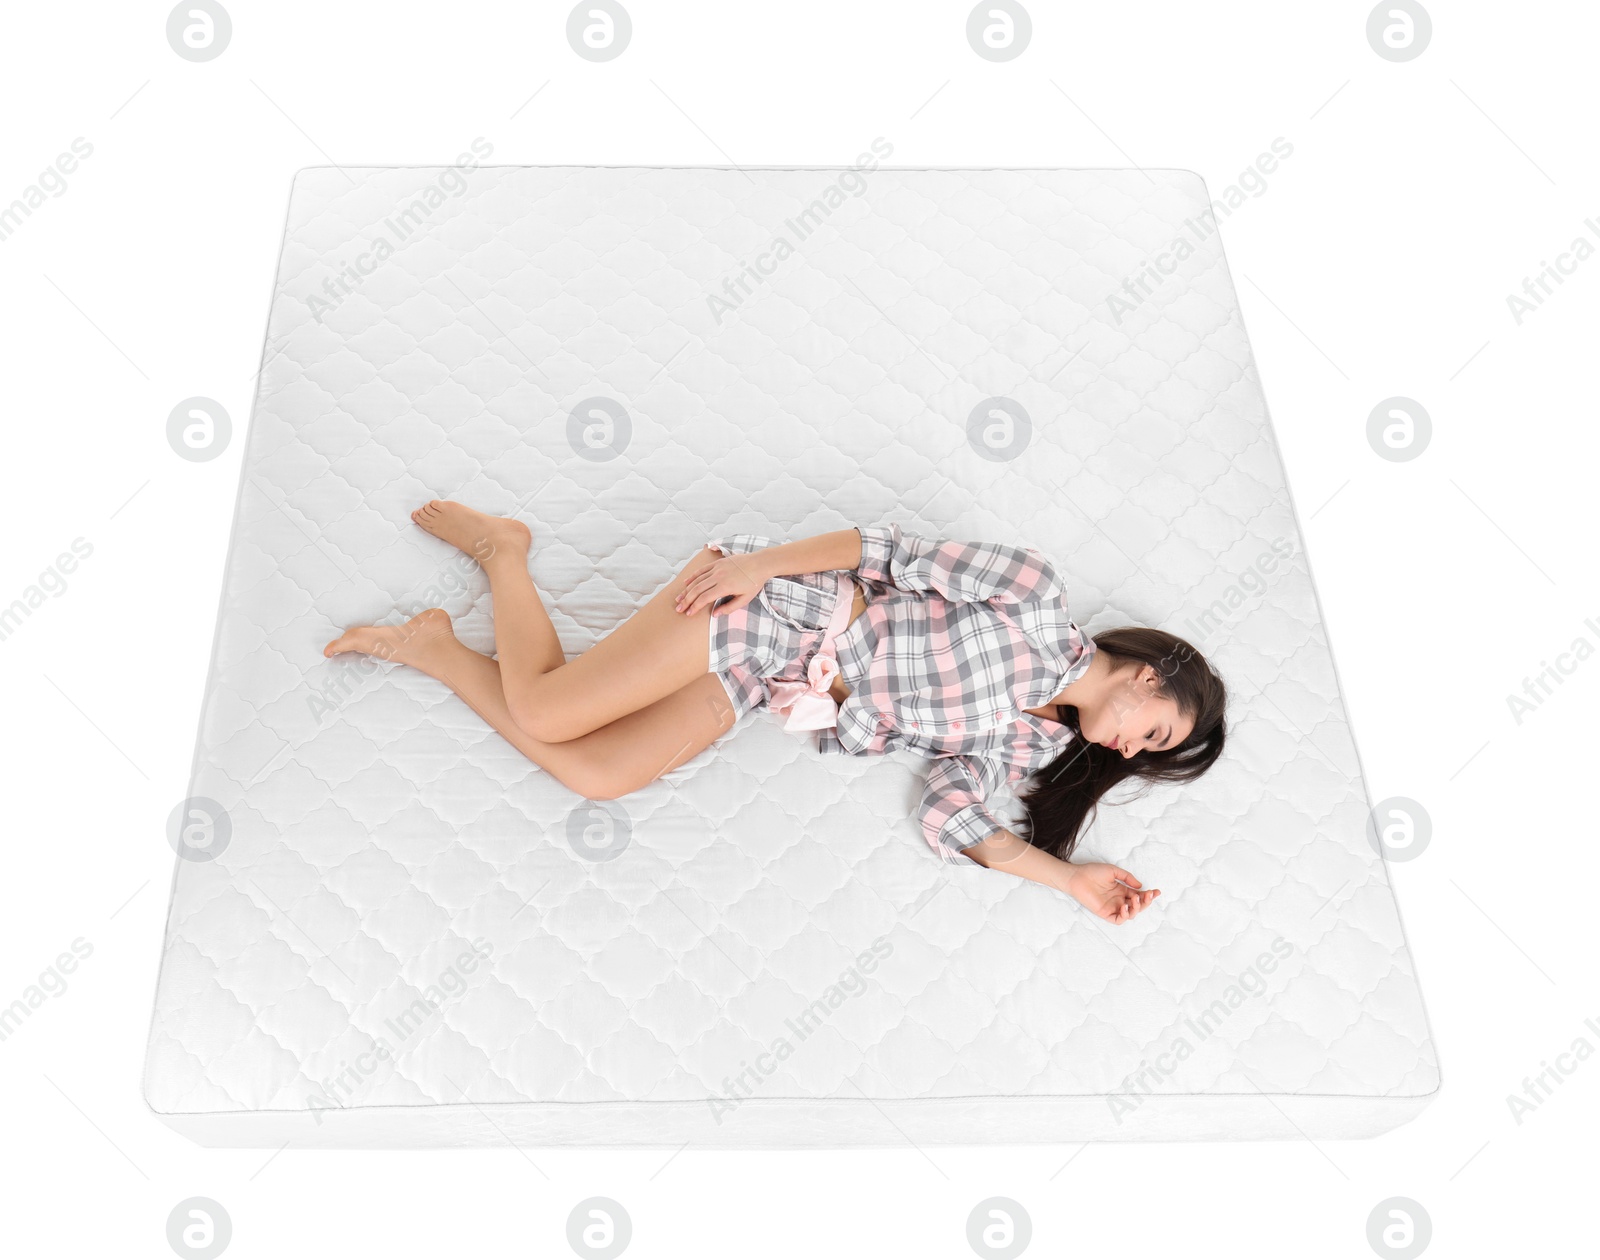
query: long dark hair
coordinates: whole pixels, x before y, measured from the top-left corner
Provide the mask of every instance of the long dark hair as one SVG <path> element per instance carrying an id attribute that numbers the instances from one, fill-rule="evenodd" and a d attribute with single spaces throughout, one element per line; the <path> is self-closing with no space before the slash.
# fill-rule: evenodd
<path id="1" fill-rule="evenodd" d="M 1188 782 L 1212 767 L 1224 748 L 1226 687 L 1203 656 L 1188 642 L 1162 630 L 1129 626 L 1094 634 L 1096 651 L 1106 653 L 1114 669 L 1132 663 L 1152 665 L 1159 679 L 1151 697 L 1174 700 L 1180 715 L 1193 721 L 1190 737 L 1173 748 L 1159 751 L 1144 750 L 1128 758 L 1106 746 L 1083 739 L 1075 707 L 1061 705 L 1063 719 L 1080 737 L 1056 760 L 1037 773 L 1033 785 L 1017 796 L 1028 812 L 1015 833 L 1033 846 L 1067 861 L 1084 829 L 1092 821 L 1100 799 L 1119 782 L 1134 777 L 1154 783 Z"/>

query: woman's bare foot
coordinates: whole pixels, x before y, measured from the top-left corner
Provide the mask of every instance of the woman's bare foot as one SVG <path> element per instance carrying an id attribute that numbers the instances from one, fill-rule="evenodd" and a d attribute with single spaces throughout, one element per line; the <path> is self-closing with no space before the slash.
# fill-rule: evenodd
<path id="1" fill-rule="evenodd" d="M 412 513 L 412 520 L 428 532 L 453 545 L 482 564 L 498 554 L 513 554 L 525 560 L 531 544 L 531 532 L 526 524 L 511 518 L 490 516 L 454 501 L 433 500 Z"/>
<path id="2" fill-rule="evenodd" d="M 341 653 L 354 652 L 422 668 L 454 637 L 450 618 L 443 609 L 427 609 L 400 626 L 353 627 L 324 647 L 324 657 L 331 657 Z"/>

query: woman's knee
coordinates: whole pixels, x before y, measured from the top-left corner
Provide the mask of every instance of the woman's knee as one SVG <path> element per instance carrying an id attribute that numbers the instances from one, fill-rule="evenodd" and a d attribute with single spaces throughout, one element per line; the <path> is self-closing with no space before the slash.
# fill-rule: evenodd
<path id="1" fill-rule="evenodd" d="M 521 729 L 534 739 L 546 744 L 557 744 L 569 742 L 588 732 L 574 730 L 564 724 L 559 714 L 552 715 L 548 709 L 536 707 L 509 705 L 513 719 Z"/>
<path id="2" fill-rule="evenodd" d="M 558 744 L 577 740 L 596 729 L 592 714 L 585 708 L 574 708 L 550 691 L 540 695 L 536 689 L 532 695 L 507 696 L 507 706 L 513 720 L 529 736 L 543 743 Z"/>
<path id="3" fill-rule="evenodd" d="M 560 743 L 574 737 L 561 729 L 561 713 L 542 696 L 540 687 L 532 686 L 508 691 L 506 698 L 507 707 L 513 721 L 529 736 L 544 743 Z"/>
<path id="4" fill-rule="evenodd" d="M 626 795 L 635 790 L 637 785 L 627 782 L 612 769 L 602 765 L 592 765 L 577 768 L 569 774 L 565 780 L 567 786 L 586 799 L 593 801 L 610 801 Z"/>

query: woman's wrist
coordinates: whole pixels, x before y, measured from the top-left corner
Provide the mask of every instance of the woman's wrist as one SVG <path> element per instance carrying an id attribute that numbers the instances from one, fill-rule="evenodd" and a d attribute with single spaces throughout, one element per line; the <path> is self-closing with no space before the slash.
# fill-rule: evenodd
<path id="1" fill-rule="evenodd" d="M 1036 848 L 1006 828 L 1001 828 L 977 844 L 961 850 L 966 856 L 986 867 L 1033 881 L 1075 897 L 1074 889 L 1079 867 Z"/>
<path id="2" fill-rule="evenodd" d="M 768 546 L 748 554 L 748 558 L 752 563 L 751 567 L 763 582 L 771 578 L 781 575 L 781 557 L 775 557 L 778 546 Z"/>

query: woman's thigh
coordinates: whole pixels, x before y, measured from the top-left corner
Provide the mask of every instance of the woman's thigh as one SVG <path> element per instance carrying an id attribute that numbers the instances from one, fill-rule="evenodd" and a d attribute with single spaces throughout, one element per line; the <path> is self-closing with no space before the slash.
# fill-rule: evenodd
<path id="1" fill-rule="evenodd" d="M 641 710 L 709 675 L 710 608 L 686 616 L 673 605 L 689 576 L 719 554 L 707 547 L 680 570 L 676 577 L 617 628 L 577 658 L 535 679 L 531 695 L 507 699 L 513 703 L 517 722 L 534 737 L 546 742 L 565 742 L 589 734 L 622 717 Z M 709 677 L 726 706 L 726 698 L 713 674 Z"/>
<path id="2" fill-rule="evenodd" d="M 685 686 L 572 742 L 584 752 L 584 760 L 591 768 L 586 776 L 590 799 L 610 799 L 634 792 L 697 755 L 735 724 L 736 715 L 716 675 L 707 673 Z"/>

